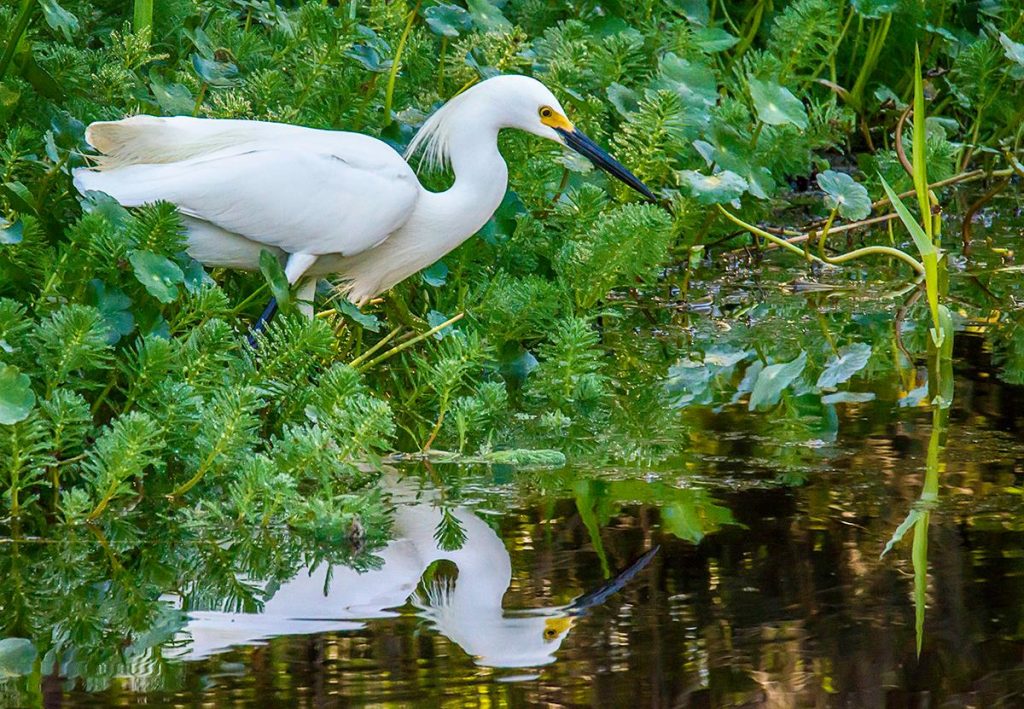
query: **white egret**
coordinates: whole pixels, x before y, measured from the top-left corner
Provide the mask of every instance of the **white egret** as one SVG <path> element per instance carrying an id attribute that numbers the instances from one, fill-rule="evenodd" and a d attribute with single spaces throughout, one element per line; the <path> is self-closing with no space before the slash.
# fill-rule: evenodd
<path id="1" fill-rule="evenodd" d="M 651 200 L 654 196 L 640 180 L 572 125 L 555 96 L 539 80 L 506 74 L 483 81 L 448 101 L 425 122 L 407 149 L 406 158 L 420 149 L 429 167 L 452 166 L 455 179 L 451 188 L 437 193 L 426 190 L 402 156 L 384 142 L 365 135 L 259 121 L 140 116 L 89 125 L 85 139 L 101 153 L 94 168 L 75 169 L 74 182 L 79 191 L 99 190 L 128 207 L 162 200 L 175 204 L 185 219 L 189 254 L 208 266 L 257 270 L 261 250 L 268 249 L 285 261 L 285 273 L 291 285 L 310 277 L 298 292 L 298 301 L 311 301 L 316 276 L 337 274 L 349 299 L 358 306 L 441 258 L 481 228 L 498 207 L 507 189 L 508 169 L 496 142 L 503 128 L 517 128 L 570 147 Z"/>
<path id="2" fill-rule="evenodd" d="M 480 665 L 491 667 L 537 667 L 555 662 L 555 654 L 578 617 L 620 589 L 649 562 L 658 549 L 652 549 L 608 583 L 566 605 L 517 611 L 503 609 L 503 598 L 512 580 L 511 558 L 502 540 L 484 521 L 464 506 L 451 510 L 466 535 L 461 549 L 445 550 L 435 535 L 444 514 L 434 499 L 421 494 L 413 485 L 392 478 L 386 483 L 394 498 L 407 500 L 394 510 L 394 538 L 377 556 L 383 561 L 378 568 L 360 573 L 352 568 L 323 565 L 317 568 L 302 567 L 294 577 L 276 588 L 258 613 L 223 612 L 211 610 L 189 612 L 189 620 L 179 637 L 178 658 L 202 659 L 239 645 L 257 644 L 280 635 L 354 631 L 364 628 L 367 620 L 397 617 L 397 610 L 412 599 L 418 615 L 459 646 Z M 459 574 L 453 582 L 431 586 L 424 595 L 415 593 L 425 569 L 440 559 L 455 563 Z"/>

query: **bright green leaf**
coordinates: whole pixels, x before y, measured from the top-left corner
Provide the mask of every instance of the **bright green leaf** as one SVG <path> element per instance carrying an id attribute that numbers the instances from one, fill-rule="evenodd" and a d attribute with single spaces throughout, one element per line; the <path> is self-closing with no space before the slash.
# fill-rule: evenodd
<path id="1" fill-rule="evenodd" d="M 715 53 L 727 50 L 735 45 L 739 42 L 739 38 L 730 34 L 720 27 L 707 27 L 701 29 L 695 33 L 694 38 L 697 45 L 704 51 L 710 53 Z"/>
<path id="2" fill-rule="evenodd" d="M 697 103 L 709 108 L 718 102 L 717 83 L 711 68 L 705 64 L 689 61 L 669 52 L 661 59 L 659 77 L 654 84 L 654 88 L 670 90 L 678 94 L 686 107 Z"/>
<path id="3" fill-rule="evenodd" d="M 840 391 L 822 396 L 822 403 L 828 405 L 839 403 L 865 403 L 874 400 L 877 396 L 872 392 L 860 392 Z"/>
<path id="4" fill-rule="evenodd" d="M 338 298 L 336 306 L 337 310 L 358 324 L 364 329 L 371 332 L 379 332 L 381 325 L 380 321 L 375 314 L 364 313 L 354 304 L 346 298 Z"/>
<path id="5" fill-rule="evenodd" d="M 866 218 L 871 212 L 871 199 L 865 187 L 855 181 L 847 174 L 828 170 L 817 175 L 817 183 L 825 193 L 825 204 L 830 209 L 836 209 L 843 218 L 851 220 L 860 220 Z"/>
<path id="6" fill-rule="evenodd" d="M 148 292 L 161 302 L 166 303 L 174 302 L 180 294 L 176 285 L 184 282 L 184 274 L 178 265 L 166 257 L 145 250 L 135 250 L 130 254 L 129 259 L 133 267 L 135 276 Z"/>
<path id="7" fill-rule="evenodd" d="M 692 195 L 702 204 L 708 205 L 728 203 L 740 197 L 749 188 L 746 180 L 735 173 L 730 171 L 723 171 L 710 176 L 691 170 L 684 170 L 679 173 L 680 180 L 688 186 Z"/>
<path id="8" fill-rule="evenodd" d="M 450 38 L 457 37 L 463 32 L 470 29 L 473 23 L 471 15 L 464 9 L 455 5 L 441 4 L 427 8 L 423 14 L 429 28 L 436 34 Z"/>
<path id="9" fill-rule="evenodd" d="M 442 261 L 438 261 L 421 272 L 422 280 L 429 285 L 435 287 L 440 287 L 445 284 L 449 271 L 447 265 Z"/>
<path id="10" fill-rule="evenodd" d="M 0 424 L 10 425 L 26 419 L 36 403 L 36 397 L 31 388 L 30 378 L 13 365 L 0 364 Z"/>
<path id="11" fill-rule="evenodd" d="M 807 113 L 803 104 L 794 94 L 784 87 L 776 83 L 762 81 L 752 77 L 748 79 L 751 97 L 757 112 L 758 119 L 767 125 L 782 125 L 791 124 L 805 130 L 808 125 Z"/>
<path id="12" fill-rule="evenodd" d="M 66 40 L 71 40 L 74 33 L 78 31 L 79 27 L 79 22 L 76 16 L 60 6 L 56 0 L 39 0 L 44 15 L 44 19 L 50 27 L 61 32 L 64 36 Z"/>
<path id="13" fill-rule="evenodd" d="M 273 253 L 265 249 L 260 252 L 260 270 L 274 297 L 281 309 L 287 308 L 291 301 L 291 293 L 289 283 L 279 260 Z"/>
<path id="14" fill-rule="evenodd" d="M 921 226 L 915 219 L 899 197 L 892 189 L 881 174 L 879 174 L 880 181 L 891 203 L 904 225 L 910 233 L 920 253 L 923 258 L 936 253 L 935 247 Z"/>
<path id="15" fill-rule="evenodd" d="M 512 25 L 496 6 L 487 0 L 467 0 L 467 7 L 472 18 L 479 28 L 487 32 L 495 32 L 506 33 L 512 29 Z"/>

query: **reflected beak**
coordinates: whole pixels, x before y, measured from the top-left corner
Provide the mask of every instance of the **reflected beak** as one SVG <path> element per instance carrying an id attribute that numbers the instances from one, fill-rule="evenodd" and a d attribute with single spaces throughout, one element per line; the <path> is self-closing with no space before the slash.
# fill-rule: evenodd
<path id="1" fill-rule="evenodd" d="M 656 546 L 631 563 L 628 567 L 613 578 L 592 591 L 577 598 L 567 609 L 572 615 L 582 615 L 589 609 L 601 604 L 614 594 L 620 590 L 642 570 L 646 567 L 661 548 Z"/>
<path id="2" fill-rule="evenodd" d="M 570 129 L 555 127 L 556 132 L 562 137 L 565 144 L 591 161 L 594 165 L 610 174 L 652 201 L 656 201 L 655 195 L 628 169 L 612 157 L 583 133 L 575 128 Z"/>

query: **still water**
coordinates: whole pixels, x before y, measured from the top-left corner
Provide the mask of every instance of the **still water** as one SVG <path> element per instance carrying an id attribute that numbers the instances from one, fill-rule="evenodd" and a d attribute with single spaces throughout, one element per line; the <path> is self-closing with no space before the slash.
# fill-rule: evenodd
<path id="1" fill-rule="evenodd" d="M 33 618 L 31 603 L 55 603 L 66 618 L 111 606 L 101 618 L 147 618 L 147 632 L 119 633 L 114 620 L 61 628 L 90 652 L 36 661 L 30 676 L 14 676 L 0 651 L 0 704 L 15 706 L 481 706 L 862 706 L 867 707 L 1024 706 L 1024 387 L 1024 317 L 994 310 L 986 291 L 1006 297 L 1020 275 L 980 256 L 976 273 L 954 273 L 951 290 L 957 321 L 952 408 L 939 416 L 923 394 L 927 372 L 920 329 L 901 320 L 908 294 L 856 283 L 853 291 L 804 292 L 787 273 L 766 268 L 728 284 L 696 282 L 692 287 L 708 304 L 680 317 L 674 330 L 634 324 L 608 347 L 648 364 L 662 395 L 627 412 L 651 440 L 625 441 L 607 461 L 559 470 L 520 470 L 499 466 L 409 465 L 391 470 L 384 480 L 396 509 L 391 541 L 371 552 L 332 556 L 261 539 L 162 541 L 139 547 L 110 535 L 4 542 L 4 593 L 49 583 L 49 595 L 7 605 L 10 612 Z M 740 349 L 812 351 L 811 341 L 833 349 L 853 341 L 870 347 L 870 356 L 837 403 L 821 404 L 821 392 L 795 390 L 765 414 L 743 406 L 741 370 L 716 369 L 713 377 L 693 378 L 690 364 L 671 370 L 701 342 L 706 362 L 738 362 Z"/>

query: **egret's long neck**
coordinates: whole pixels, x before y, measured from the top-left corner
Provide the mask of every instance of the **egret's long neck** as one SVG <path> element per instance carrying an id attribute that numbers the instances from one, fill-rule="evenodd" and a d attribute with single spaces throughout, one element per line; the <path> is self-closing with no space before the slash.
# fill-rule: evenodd
<path id="1" fill-rule="evenodd" d="M 451 188 L 441 192 L 426 192 L 421 198 L 412 219 L 418 226 L 431 228 L 434 232 L 430 236 L 450 249 L 460 244 L 484 225 L 500 204 L 506 192 L 508 179 L 507 166 L 498 149 L 498 128 L 473 122 L 467 115 L 467 120 L 453 120 L 450 159 L 455 178 Z"/>

